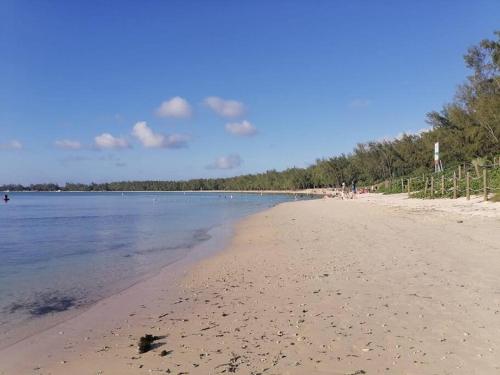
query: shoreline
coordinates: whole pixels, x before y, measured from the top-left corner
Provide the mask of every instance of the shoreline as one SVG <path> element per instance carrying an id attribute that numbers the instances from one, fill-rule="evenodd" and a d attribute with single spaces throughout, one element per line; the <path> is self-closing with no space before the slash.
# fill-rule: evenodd
<path id="1" fill-rule="evenodd" d="M 361 200 L 343 200 L 326 199 L 283 203 L 240 220 L 235 226 L 235 233 L 226 247 L 177 271 L 177 276 L 163 272 L 99 303 L 74 319 L 0 352 L 0 374 L 89 374 L 146 374 L 170 370 L 174 373 L 200 374 L 226 372 L 231 368 L 259 372 L 266 368 L 273 369 L 273 373 L 326 373 L 351 374 L 357 371 L 400 373 L 407 371 L 421 373 L 445 373 L 446 369 L 455 369 L 454 373 L 493 373 L 492 368 L 500 368 L 494 354 L 500 347 L 499 339 L 476 326 L 477 319 L 486 327 L 494 324 L 493 306 L 497 299 L 493 288 L 500 280 L 496 273 L 499 251 L 494 245 L 500 238 L 495 231 L 497 220 L 454 213 L 438 214 L 434 211 L 403 210 Z M 137 338 L 146 333 L 164 336 L 153 351 L 138 356 L 136 346 Z M 476 290 L 480 290 L 488 309 L 474 307 Z M 452 252 L 438 243 L 453 242 Z M 447 306 L 446 310 L 436 309 L 437 301 Z M 418 290 L 431 282 L 435 284 L 434 288 Z M 454 307 L 455 298 L 460 300 L 462 308 Z M 165 358 L 158 354 L 164 348 L 168 353 Z M 412 337 L 413 346 L 402 337 Z M 481 259 L 472 255 L 481 251 Z M 471 243 L 471 238 L 483 240 Z M 463 305 L 473 312 L 463 311 Z"/>
<path id="2" fill-rule="evenodd" d="M 193 254 L 201 252 L 198 248 L 203 249 L 205 256 L 212 254 L 213 250 L 222 248 L 231 238 L 234 224 L 241 219 L 225 219 L 217 224 L 198 229 L 206 234 L 208 238 L 203 240 L 194 239 L 192 244 L 185 243 L 175 249 L 176 254 L 170 256 L 159 265 L 150 267 L 144 272 L 138 275 L 122 277 L 113 284 L 107 284 L 96 293 L 89 289 L 88 293 L 84 294 L 73 304 L 67 309 L 52 313 L 35 316 L 28 311 L 23 312 L 23 315 L 9 315 L 8 308 L 13 305 L 4 304 L 5 308 L 0 323 L 0 350 L 8 347 L 54 327 L 83 313 L 99 302 L 113 295 L 118 294 L 135 285 L 156 275 L 166 268 L 171 269 L 184 260 L 189 263 L 189 259 L 194 258 Z M 38 194 L 29 191 L 28 194 Z M 56 290 L 55 295 L 61 291 Z M 249 214 L 245 212 L 244 217 Z"/>
<path id="3" fill-rule="evenodd" d="M 126 190 L 108 191 L 110 190 L 94 191 L 67 190 L 55 191 L 3 191 L 6 193 L 17 193 L 15 194 L 24 193 L 209 193 L 220 194 L 224 193 L 229 194 L 266 194 L 301 195 L 325 195 L 323 191 L 330 192 L 334 190 L 330 188 L 321 189 L 290 190 L 177 190 L 134 190 L 130 191 Z"/>
<path id="4" fill-rule="evenodd" d="M 103 301 L 114 296 L 125 292 L 129 289 L 159 275 L 160 273 L 172 271 L 176 272 L 185 272 L 189 266 L 199 261 L 205 257 L 209 257 L 219 251 L 221 247 L 224 248 L 233 235 L 235 223 L 229 222 L 208 229 L 207 233 L 210 237 L 208 240 L 200 242 L 190 247 L 185 247 L 185 252 L 162 266 L 146 273 L 133 280 L 120 282 L 123 285 L 117 285 L 102 297 L 75 308 L 42 317 L 38 317 L 26 318 L 27 320 L 17 324 L 13 330 L 24 331 L 14 333 L 14 337 L 10 337 L 5 334 L 4 341 L 0 345 L 0 352 L 3 350 L 50 330 L 66 322 L 76 318 Z M 20 326 L 27 325 L 40 325 L 37 327 L 20 329 Z M 180 263 L 180 271 L 175 269 Z"/>

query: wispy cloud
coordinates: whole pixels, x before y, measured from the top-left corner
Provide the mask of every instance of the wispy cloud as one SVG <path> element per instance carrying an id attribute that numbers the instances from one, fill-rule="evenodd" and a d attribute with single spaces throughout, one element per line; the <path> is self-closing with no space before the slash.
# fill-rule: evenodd
<path id="1" fill-rule="evenodd" d="M 61 139 L 63 140 L 56 140 L 54 143 L 55 146 L 62 149 L 73 150 L 78 150 L 82 148 L 82 144 L 78 141 L 66 139 Z"/>
<path id="2" fill-rule="evenodd" d="M 23 148 L 23 147 L 22 143 L 17 140 L 12 140 L 5 143 L 0 143 L 0 150 L 19 150 Z"/>
<path id="3" fill-rule="evenodd" d="M 112 163 L 117 167 L 123 167 L 127 165 L 125 162 L 123 162 L 120 158 L 113 154 L 106 154 L 108 155 L 104 155 L 98 158 L 98 160 L 106 162 Z"/>
<path id="4" fill-rule="evenodd" d="M 363 98 L 358 98 L 351 100 L 351 102 L 349 103 L 349 107 L 353 109 L 361 109 L 369 107 L 372 103 L 373 102 L 369 99 Z"/>
<path id="5" fill-rule="evenodd" d="M 211 109 L 220 116 L 228 118 L 233 118 L 242 116 L 245 112 L 245 107 L 243 103 L 235 100 L 229 100 L 223 99 L 219 97 L 211 96 L 204 99 L 204 104 Z"/>
<path id="6" fill-rule="evenodd" d="M 121 149 L 130 148 L 130 145 L 126 139 L 119 137 L 115 137 L 109 133 L 103 133 L 94 138 L 94 146 L 98 149 Z"/>
<path id="7" fill-rule="evenodd" d="M 161 103 L 157 109 L 156 114 L 160 117 L 185 118 L 191 117 L 192 113 L 191 105 L 189 104 L 187 100 L 181 97 L 177 96 L 172 98 Z"/>
<path id="8" fill-rule="evenodd" d="M 156 133 L 148 126 L 146 122 L 142 121 L 135 124 L 133 128 L 132 134 L 141 142 L 144 147 L 149 148 L 179 148 L 186 147 L 189 140 L 189 136 L 181 134 L 177 134 L 165 135 L 160 133 Z"/>
<path id="9" fill-rule="evenodd" d="M 89 158 L 84 156 L 78 155 L 69 155 L 62 159 L 60 159 L 61 164 L 65 165 L 74 163 L 78 163 L 87 161 L 92 160 Z"/>
<path id="10" fill-rule="evenodd" d="M 236 154 L 230 154 L 230 155 L 217 158 L 217 159 L 206 167 L 209 169 L 233 169 L 239 167 L 242 163 L 243 162 L 240 156 Z"/>
<path id="11" fill-rule="evenodd" d="M 239 122 L 229 123 L 225 125 L 225 130 L 229 133 L 236 136 L 252 136 L 256 134 L 257 133 L 257 129 L 256 128 L 253 124 L 246 120 Z"/>

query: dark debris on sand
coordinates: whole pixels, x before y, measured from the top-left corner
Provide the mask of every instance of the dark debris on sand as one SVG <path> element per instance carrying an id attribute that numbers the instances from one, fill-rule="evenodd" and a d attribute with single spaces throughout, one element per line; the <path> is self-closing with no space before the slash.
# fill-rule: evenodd
<path id="1" fill-rule="evenodd" d="M 150 334 L 146 334 L 139 339 L 138 348 L 138 350 L 140 354 L 145 353 L 155 348 L 154 342 L 163 338 L 165 337 L 163 336 L 154 336 Z"/>

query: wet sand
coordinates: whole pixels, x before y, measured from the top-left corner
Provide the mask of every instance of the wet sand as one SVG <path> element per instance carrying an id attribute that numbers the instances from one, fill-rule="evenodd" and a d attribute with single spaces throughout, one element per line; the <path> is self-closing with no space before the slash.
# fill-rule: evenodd
<path id="1" fill-rule="evenodd" d="M 179 264 L 175 271 L 161 273 L 101 302 L 82 314 L 42 333 L 0 351 L 0 374 L 212 374 L 227 373 L 258 374 L 498 374 L 500 370 L 500 218 L 441 211 L 387 206 L 361 199 L 346 201 L 326 199 L 285 203 L 239 222 L 232 243 L 223 251 L 194 265 Z M 146 333 L 158 336 L 151 351 L 138 355 L 137 342 Z"/>

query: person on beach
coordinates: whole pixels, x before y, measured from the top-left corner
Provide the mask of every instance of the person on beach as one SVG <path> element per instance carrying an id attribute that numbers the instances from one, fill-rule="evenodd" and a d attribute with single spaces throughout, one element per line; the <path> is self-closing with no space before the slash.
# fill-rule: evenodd
<path id="1" fill-rule="evenodd" d="M 357 192 L 356 187 L 356 181 L 354 178 L 352 181 L 352 195 L 353 199 L 355 197 Z"/>
<path id="2" fill-rule="evenodd" d="M 341 196 L 343 200 L 344 198 L 345 200 L 345 189 L 346 185 L 344 181 L 342 184 Z"/>

